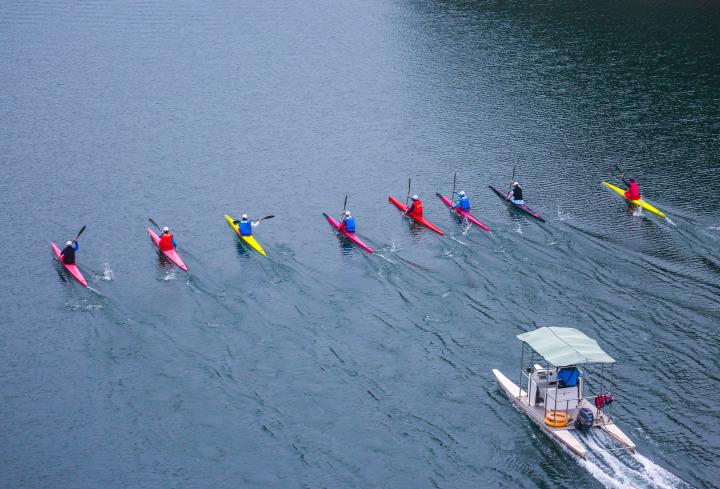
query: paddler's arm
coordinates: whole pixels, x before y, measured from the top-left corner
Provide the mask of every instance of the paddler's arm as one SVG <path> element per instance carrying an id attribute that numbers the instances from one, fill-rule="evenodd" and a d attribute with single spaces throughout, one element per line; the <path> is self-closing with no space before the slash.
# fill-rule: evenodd
<path id="1" fill-rule="evenodd" d="M 625 178 L 625 174 L 623 173 L 621 173 L 620 177 L 623 182 L 625 185 L 625 186 L 629 188 L 630 184 L 629 180 Z"/>
<path id="2" fill-rule="evenodd" d="M 75 251 L 78 251 L 79 248 L 78 243 L 75 239 L 73 242 L 73 247 Z"/>

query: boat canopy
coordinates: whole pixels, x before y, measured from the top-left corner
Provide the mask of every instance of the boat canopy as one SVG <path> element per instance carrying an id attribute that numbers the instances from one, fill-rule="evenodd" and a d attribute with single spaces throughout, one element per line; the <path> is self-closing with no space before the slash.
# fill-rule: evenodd
<path id="1" fill-rule="evenodd" d="M 544 327 L 516 336 L 524 343 L 550 363 L 557 367 L 563 367 L 573 365 L 593 363 L 608 364 L 615 363 L 615 360 L 602 350 L 597 342 L 575 328 L 556 327 Z"/>

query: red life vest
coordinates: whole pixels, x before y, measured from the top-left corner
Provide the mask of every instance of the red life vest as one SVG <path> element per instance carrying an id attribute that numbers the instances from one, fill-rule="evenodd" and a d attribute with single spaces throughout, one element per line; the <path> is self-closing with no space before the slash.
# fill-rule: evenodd
<path id="1" fill-rule="evenodd" d="M 638 200 L 641 198 L 639 188 L 637 183 L 635 182 L 630 182 L 628 190 L 624 194 L 628 199 L 633 200 Z"/>
<path id="2" fill-rule="evenodd" d="M 168 251 L 174 249 L 173 242 L 173 235 L 169 233 L 165 233 L 160 236 L 159 244 L 159 248 L 164 251 Z"/>
<path id="3" fill-rule="evenodd" d="M 423 213 L 423 206 L 422 201 L 418 200 L 413 202 L 408 213 L 414 216 L 418 217 L 422 217 Z"/>

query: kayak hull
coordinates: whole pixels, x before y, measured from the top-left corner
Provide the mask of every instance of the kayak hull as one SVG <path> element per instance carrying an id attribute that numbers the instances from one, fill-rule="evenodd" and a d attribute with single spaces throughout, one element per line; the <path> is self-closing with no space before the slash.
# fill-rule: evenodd
<path id="1" fill-rule="evenodd" d="M 452 201 L 439 193 L 436 193 L 439 199 L 453 212 L 462 217 L 463 217 L 473 224 L 477 226 L 486 231 L 490 231 L 489 227 L 488 227 L 471 214 L 471 212 L 460 209 L 452 209 L 453 205 Z"/>
<path id="2" fill-rule="evenodd" d="M 659 210 L 641 198 L 642 199 L 634 200 L 628 199 L 625 195 L 625 191 L 621 188 L 611 184 L 607 182 L 601 182 L 605 187 L 609 188 L 615 192 L 627 201 L 644 209 L 664 219 L 666 216 L 663 212 Z"/>
<path id="3" fill-rule="evenodd" d="M 533 210 L 525 204 L 521 205 L 513 202 L 509 199 L 506 193 L 492 186 L 488 186 L 495 194 L 509 205 L 522 212 L 542 222 L 545 222 L 545 219 L 538 213 Z"/>
<path id="4" fill-rule="evenodd" d="M 345 230 L 339 231 L 340 224 L 334 219 L 327 214 L 323 213 L 324 216 L 330 225 L 337 231 L 349 240 L 369 253 L 373 254 L 373 249 L 357 237 L 356 233 L 349 232 Z"/>
<path id="5" fill-rule="evenodd" d="M 436 226 L 432 223 L 423 217 L 419 218 L 407 213 L 408 206 L 400 202 L 391 196 L 389 196 L 388 201 L 402 211 L 407 216 L 412 219 L 416 222 L 428 228 L 436 233 L 440 235 L 444 235 L 443 231 L 442 231 Z"/>
<path id="6" fill-rule="evenodd" d="M 61 250 L 56 246 L 54 242 L 51 242 L 51 248 L 56 258 L 73 277 L 81 284 L 85 287 L 88 287 L 88 283 L 79 269 L 76 265 L 69 265 L 64 263 L 61 258 Z"/>
<path id="7" fill-rule="evenodd" d="M 235 231 L 238 237 L 248 246 L 257 252 L 264 256 L 267 256 L 266 252 L 253 236 L 241 236 L 239 229 L 239 225 L 234 223 L 234 219 L 226 214 L 224 217 L 228 223 Z"/>
<path id="8" fill-rule="evenodd" d="M 158 235 L 151 229 L 147 228 L 150 237 L 160 252 L 162 252 L 166 257 L 180 268 L 185 271 L 189 270 L 175 249 L 169 250 L 164 250 L 160 249 L 159 245 L 160 239 Z"/>

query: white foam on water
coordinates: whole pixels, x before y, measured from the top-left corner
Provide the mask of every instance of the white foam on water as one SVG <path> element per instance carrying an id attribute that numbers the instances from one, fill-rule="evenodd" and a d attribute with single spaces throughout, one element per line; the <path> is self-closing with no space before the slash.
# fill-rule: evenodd
<path id="1" fill-rule="evenodd" d="M 468 244 L 458 239 L 453 236 L 451 236 L 451 239 L 464 246 L 468 246 Z M 465 234 L 464 232 L 463 234 Z"/>
<path id="2" fill-rule="evenodd" d="M 517 222 L 516 229 L 513 231 L 519 234 L 523 234 L 521 225 L 518 223 Z"/>
<path id="3" fill-rule="evenodd" d="M 707 229 L 712 230 L 720 230 L 720 226 L 711 226 Z"/>
<path id="4" fill-rule="evenodd" d="M 558 204 L 557 207 L 557 216 L 560 221 L 564 221 L 567 219 L 568 215 L 561 210 L 560 204 Z"/>
<path id="5" fill-rule="evenodd" d="M 615 450 L 619 446 L 608 438 L 602 440 L 596 435 L 578 437 L 591 453 L 587 460 L 580 460 L 580 464 L 596 479 L 606 487 L 611 488 L 650 488 L 667 489 L 690 488 L 690 486 L 675 475 L 638 453 L 633 454 L 623 450 Z"/>
<path id="6" fill-rule="evenodd" d="M 637 206 L 633 212 L 633 216 L 638 217 L 643 215 L 643 211 L 642 207 Z"/>
<path id="7" fill-rule="evenodd" d="M 102 276 L 97 278 L 106 281 L 110 281 L 114 279 L 114 274 L 113 270 L 112 270 L 109 262 L 105 262 L 104 264 L 104 268 Z"/>
<path id="8" fill-rule="evenodd" d="M 169 268 L 168 272 L 160 279 L 165 281 L 174 280 L 176 276 L 176 273 L 175 268 Z"/>

